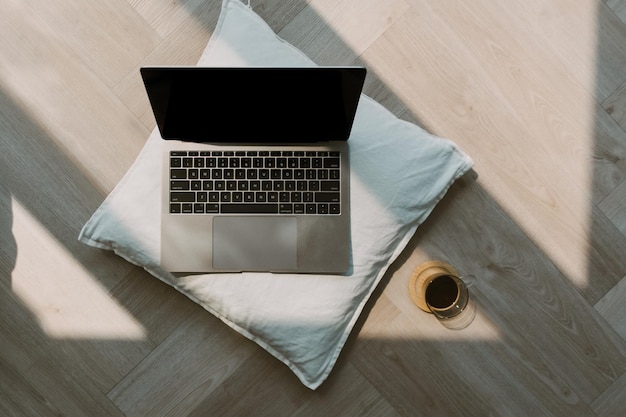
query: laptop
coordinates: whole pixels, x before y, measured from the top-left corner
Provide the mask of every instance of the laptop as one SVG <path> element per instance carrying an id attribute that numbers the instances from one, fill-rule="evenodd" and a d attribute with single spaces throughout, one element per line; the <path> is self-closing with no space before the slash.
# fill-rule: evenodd
<path id="1" fill-rule="evenodd" d="M 161 219 L 161 266 L 172 273 L 241 272 L 245 271 L 348 274 L 351 263 L 348 141 L 366 73 L 364 67 L 258 68 L 144 67 L 140 70 L 163 143 L 163 181 Z"/>

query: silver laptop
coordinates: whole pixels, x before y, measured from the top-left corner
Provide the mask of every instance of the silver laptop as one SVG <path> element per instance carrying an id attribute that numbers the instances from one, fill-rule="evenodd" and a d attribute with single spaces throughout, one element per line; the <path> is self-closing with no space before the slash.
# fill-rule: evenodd
<path id="1" fill-rule="evenodd" d="M 141 73 L 163 142 L 163 178 L 161 236 L 161 264 L 164 269 L 174 273 L 229 272 L 251 271 L 349 274 L 351 261 L 348 140 L 366 72 L 364 67 L 253 68 L 143 67 Z"/>

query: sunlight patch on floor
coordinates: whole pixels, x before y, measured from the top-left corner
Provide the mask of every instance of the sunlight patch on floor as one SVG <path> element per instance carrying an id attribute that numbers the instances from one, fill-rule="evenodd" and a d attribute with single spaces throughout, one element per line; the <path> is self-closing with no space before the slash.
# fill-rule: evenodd
<path id="1" fill-rule="evenodd" d="M 494 10 L 488 14 L 472 15 L 475 6 L 415 1 L 421 5 L 407 13 L 411 18 L 401 19 L 361 57 L 370 69 L 384 75 L 385 86 L 402 101 L 409 111 L 435 134 L 453 140 L 475 160 L 480 184 L 514 221 L 545 252 L 577 288 L 587 287 L 591 222 L 591 208 L 594 183 L 594 153 L 598 104 L 595 97 L 597 87 L 596 60 L 599 27 L 597 21 L 596 2 L 581 2 L 571 6 L 574 17 L 562 15 L 562 7 L 538 2 L 495 3 L 475 10 Z M 516 33 L 535 33 L 528 42 L 519 42 Z M 500 26 L 502 14 L 512 16 L 506 20 L 511 25 L 505 32 Z M 393 41 L 398 37 L 406 38 L 401 51 Z M 450 28 L 450 21 L 464 24 Z M 458 17 L 464 13 L 468 14 L 467 20 Z M 508 33 L 507 39 L 501 39 L 502 33 Z"/>
<path id="2" fill-rule="evenodd" d="M 408 9 L 409 5 L 403 0 L 356 0 L 338 3 L 332 0 L 311 0 L 309 5 L 331 30 L 330 36 L 333 38 L 340 37 L 341 41 L 345 43 L 355 55 L 359 55 L 373 42 L 397 19 Z M 337 42 L 329 38 L 329 43 Z"/>
<path id="3" fill-rule="evenodd" d="M 64 339 L 143 340 L 147 337 L 146 329 L 139 323 L 97 283 L 87 270 L 81 266 L 63 244 L 55 239 L 44 226 L 36 219 L 14 198 L 12 202 L 13 222 L 12 232 L 17 245 L 17 254 L 15 266 L 12 275 L 12 290 L 29 310 L 43 331 L 51 338 Z"/>

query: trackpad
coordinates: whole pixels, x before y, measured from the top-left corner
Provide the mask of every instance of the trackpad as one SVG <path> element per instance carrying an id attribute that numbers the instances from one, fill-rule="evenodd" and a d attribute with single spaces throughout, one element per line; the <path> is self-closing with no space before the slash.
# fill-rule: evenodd
<path id="1" fill-rule="evenodd" d="M 297 219 L 293 217 L 279 217 L 265 216 L 263 217 L 215 217 L 213 221 L 213 268 L 220 270 L 257 271 L 295 270 L 297 266 Z"/>

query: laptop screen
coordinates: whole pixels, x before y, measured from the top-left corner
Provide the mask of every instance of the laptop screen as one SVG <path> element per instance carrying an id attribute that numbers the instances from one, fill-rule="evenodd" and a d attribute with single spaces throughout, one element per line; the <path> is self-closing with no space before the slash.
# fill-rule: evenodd
<path id="1" fill-rule="evenodd" d="M 213 143 L 228 142 L 257 143 L 312 142 L 348 139 L 365 77 L 365 68 L 359 67 L 271 68 L 213 68 L 191 67 L 143 67 L 141 72 L 149 99 L 162 137 L 166 139 Z"/>

